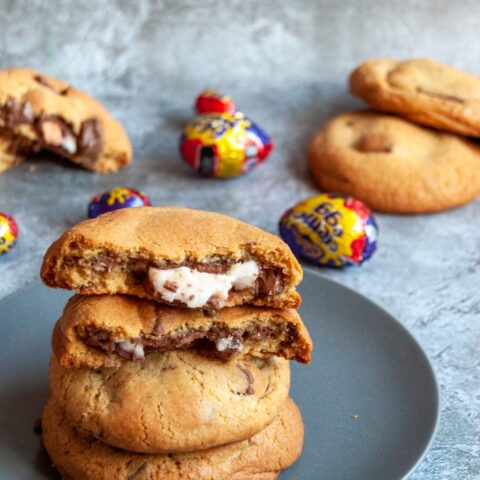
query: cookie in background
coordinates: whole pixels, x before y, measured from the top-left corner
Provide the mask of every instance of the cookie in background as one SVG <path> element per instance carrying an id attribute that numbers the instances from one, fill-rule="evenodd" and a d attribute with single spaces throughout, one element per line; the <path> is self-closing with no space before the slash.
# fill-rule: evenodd
<path id="1" fill-rule="evenodd" d="M 308 154 L 311 172 L 322 190 L 330 192 L 341 192 L 358 198 L 376 211 L 398 213 L 424 213 L 444 210 L 465 204 L 480 195 L 480 147 L 465 139 L 453 134 L 421 127 L 395 116 L 369 111 L 342 114 L 330 120 L 314 137 L 309 147 Z"/>
<path id="2" fill-rule="evenodd" d="M 0 157 L 0 172 L 21 162 L 25 156 L 32 155 L 44 149 L 59 155 L 89 170 L 99 173 L 115 172 L 129 164 L 132 159 L 132 149 L 130 141 L 122 125 L 96 100 L 65 82 L 29 69 L 13 68 L 0 71 L 0 127 L 1 143 L 5 143 L 8 147 Z"/>
<path id="3" fill-rule="evenodd" d="M 351 92 L 378 110 L 397 114 L 413 122 L 466 136 L 480 137 L 480 77 L 457 70 L 447 65 L 428 59 L 415 59 L 403 61 L 392 59 L 377 59 L 364 62 L 351 73 L 349 81 Z"/>

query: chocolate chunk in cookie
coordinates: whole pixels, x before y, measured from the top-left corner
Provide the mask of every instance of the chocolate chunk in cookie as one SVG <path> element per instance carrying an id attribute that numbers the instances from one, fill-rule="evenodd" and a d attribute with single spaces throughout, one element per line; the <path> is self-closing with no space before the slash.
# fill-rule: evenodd
<path id="1" fill-rule="evenodd" d="M 96 156 L 100 154 L 103 148 L 103 137 L 102 126 L 98 119 L 92 118 L 94 119 L 89 119 L 82 122 L 78 143 L 79 150 L 83 156 L 84 155 Z"/>
<path id="2" fill-rule="evenodd" d="M 209 310 L 193 309 L 182 309 L 162 305 L 150 300 L 118 295 L 102 295 L 88 296 L 76 295 L 69 300 L 54 330 L 53 341 L 54 352 L 61 365 L 68 368 L 86 366 L 94 368 L 119 366 L 126 361 L 142 361 L 151 353 L 168 351 L 191 350 L 205 356 L 229 360 L 235 357 L 248 358 L 268 358 L 272 356 L 279 356 L 307 364 L 310 360 L 312 345 L 309 335 L 296 311 L 244 306 L 227 308 L 216 311 L 215 317 L 210 315 Z"/>
<path id="3" fill-rule="evenodd" d="M 31 124 L 34 120 L 33 110 L 30 102 L 26 101 L 22 102 L 14 98 L 9 98 L 0 108 L 0 118 L 3 123 L 4 128 L 11 129 L 23 124 Z"/>

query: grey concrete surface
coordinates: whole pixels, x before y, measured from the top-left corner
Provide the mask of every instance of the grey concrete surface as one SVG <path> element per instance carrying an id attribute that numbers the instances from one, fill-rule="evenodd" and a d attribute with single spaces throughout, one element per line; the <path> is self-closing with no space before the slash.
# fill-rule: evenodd
<path id="1" fill-rule="evenodd" d="M 410 57 L 429 56 L 480 75 L 480 4 L 479 0 L 304 1 L 154 1 L 16 0 L 0 0 L 0 67 L 24 65 L 57 75 L 100 97 L 125 125 L 134 143 L 135 161 L 131 167 L 113 176 L 96 176 L 50 158 L 29 162 L 0 176 L 0 209 L 15 215 L 20 227 L 20 240 L 13 252 L 0 258 L 0 298 L 36 280 L 44 249 L 66 228 L 84 218 L 90 196 L 112 187 L 125 185 L 143 189 L 156 205 L 175 204 L 221 211 L 275 232 L 279 216 L 290 205 L 316 191 L 306 169 L 305 148 L 313 132 L 330 116 L 362 105 L 346 93 L 346 74 L 364 58 L 379 56 Z M 463 208 L 435 215 L 415 216 L 376 215 L 380 228 L 379 250 L 371 261 L 360 268 L 323 273 L 363 293 L 398 317 L 417 337 L 434 363 L 442 393 L 442 420 L 437 440 L 412 480 L 480 479 L 480 288 L 480 199 Z M 191 113 L 192 102 L 198 91 L 208 86 L 221 87 L 233 95 L 241 109 L 258 121 L 274 138 L 278 146 L 266 164 L 249 176 L 231 182 L 199 179 L 182 162 L 177 152 L 180 129 Z"/>

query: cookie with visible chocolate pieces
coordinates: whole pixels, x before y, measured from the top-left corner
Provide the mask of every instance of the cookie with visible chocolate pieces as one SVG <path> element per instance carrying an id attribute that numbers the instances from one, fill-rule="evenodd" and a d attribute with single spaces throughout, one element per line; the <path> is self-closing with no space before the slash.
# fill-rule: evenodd
<path id="1" fill-rule="evenodd" d="M 61 80 L 27 69 L 14 68 L 0 71 L 0 127 L 28 142 L 35 144 L 37 149 L 45 148 L 58 154 L 87 169 L 100 173 L 114 172 L 130 163 L 132 156 L 132 151 L 129 139 L 121 124 L 96 100 Z"/>
<path id="2" fill-rule="evenodd" d="M 48 250 L 43 261 L 41 276 L 45 284 L 51 287 L 73 289 L 82 294 L 126 294 L 152 299 L 175 306 L 216 309 L 238 305 L 251 304 L 276 308 L 296 308 L 301 301 L 295 287 L 302 279 L 302 270 L 290 249 L 281 239 L 258 228 L 221 214 L 177 207 L 139 207 L 118 210 L 78 224 L 62 235 Z"/>
<path id="3" fill-rule="evenodd" d="M 62 368 L 55 357 L 51 358 L 49 376 L 52 393 L 74 425 L 109 444 L 126 450 L 145 453 L 162 453 L 194 451 L 246 439 L 264 428 L 275 418 L 288 396 L 290 377 L 289 363 L 285 359 L 274 357 L 270 359 L 235 359 L 227 363 L 214 359 L 210 359 L 189 351 L 175 351 L 149 354 L 143 362 L 127 362 L 116 368 L 91 369 L 87 368 Z"/>
<path id="4" fill-rule="evenodd" d="M 247 440 L 202 451 L 178 454 L 138 454 L 120 450 L 78 431 L 74 428 L 57 402 L 51 396 L 47 401 L 42 418 L 43 432 L 42 436 L 43 442 L 53 464 L 65 479 L 74 480 L 243 480 L 275 480 L 279 472 L 293 464 L 300 456 L 303 444 L 303 424 L 299 410 L 293 401 L 289 398 L 279 411 L 279 416 L 266 428 Z"/>
<path id="5" fill-rule="evenodd" d="M 420 127 L 398 117 L 372 112 L 354 112 L 337 116 L 328 122 L 313 138 L 308 151 L 310 168 L 320 188 L 325 191 L 343 193 L 358 198 L 377 211 L 400 213 L 422 213 L 439 211 L 462 205 L 472 200 L 480 194 L 480 147 L 456 135 Z"/>
<path id="6" fill-rule="evenodd" d="M 156 352 L 182 350 L 193 350 L 202 355 L 228 360 L 234 357 L 249 358 L 267 358 L 275 355 L 305 363 L 310 361 L 312 346 L 310 337 L 297 312 L 291 309 L 281 310 L 247 306 L 232 307 L 214 311 L 198 309 L 184 309 L 162 305 L 154 301 L 121 295 L 93 295 L 89 296 L 75 295 L 68 302 L 61 317 L 55 327 L 52 340 L 53 350 L 62 367 L 75 368 L 86 366 L 91 368 L 116 367 L 131 360 L 142 362 L 146 355 Z"/>
<path id="7" fill-rule="evenodd" d="M 392 59 L 379 59 L 367 61 L 356 68 L 350 75 L 350 88 L 352 92 L 372 106 L 381 111 L 395 113 L 420 124 L 468 136 L 480 137 L 480 77 L 459 71 L 447 65 L 427 59 L 418 59 L 403 61 Z"/>

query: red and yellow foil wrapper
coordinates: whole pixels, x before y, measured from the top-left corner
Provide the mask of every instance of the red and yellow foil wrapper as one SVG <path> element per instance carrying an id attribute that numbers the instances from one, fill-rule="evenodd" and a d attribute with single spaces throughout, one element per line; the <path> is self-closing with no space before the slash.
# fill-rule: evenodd
<path id="1" fill-rule="evenodd" d="M 195 110 L 197 114 L 225 113 L 233 115 L 236 111 L 236 106 L 232 99 L 229 95 L 222 94 L 220 91 L 212 89 L 207 89 L 198 96 L 195 103 Z"/>
<path id="2" fill-rule="evenodd" d="M 18 237 L 18 227 L 16 222 L 13 217 L 3 212 L 0 212 L 0 255 L 8 253 L 15 245 L 17 241 Z"/>
<path id="3" fill-rule="evenodd" d="M 224 178 L 240 176 L 249 172 L 257 166 L 263 163 L 273 148 L 273 141 L 260 127 L 241 113 L 232 114 L 226 113 L 216 113 L 197 116 L 188 123 L 181 138 L 180 149 L 182 156 L 191 167 L 203 175 L 209 177 Z"/>
<path id="4" fill-rule="evenodd" d="M 278 223 L 281 236 L 290 247 L 295 255 L 315 265 L 321 266 L 336 267 L 359 264 L 371 257 L 376 250 L 377 242 L 378 228 L 369 208 L 362 202 L 351 197 L 339 194 L 321 194 L 302 201 L 285 212 Z"/>

